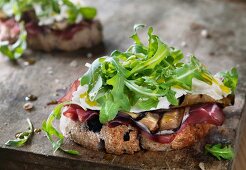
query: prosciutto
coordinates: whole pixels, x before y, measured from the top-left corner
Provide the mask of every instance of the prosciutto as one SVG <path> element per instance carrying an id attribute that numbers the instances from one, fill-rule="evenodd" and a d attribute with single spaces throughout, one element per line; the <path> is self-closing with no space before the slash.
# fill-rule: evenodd
<path id="1" fill-rule="evenodd" d="M 14 43 L 18 37 L 19 33 L 20 33 L 20 29 L 19 24 L 14 20 L 16 19 L 11 18 L 9 19 L 0 19 L 0 40 L 3 41 L 9 41 L 10 43 Z"/>
<path id="2" fill-rule="evenodd" d="M 66 102 L 67 101 L 71 101 L 73 92 L 75 92 L 80 84 L 80 82 L 81 81 L 77 80 L 74 82 L 73 83 L 70 87 L 65 95 L 66 96 L 64 96 L 56 101 L 58 101 L 58 103 Z"/>
<path id="3" fill-rule="evenodd" d="M 84 122 L 88 120 L 97 115 L 98 115 L 98 113 L 94 111 L 90 110 L 86 110 L 86 111 L 79 106 L 78 105 L 70 104 L 72 105 L 68 105 L 65 109 L 67 110 L 63 111 L 63 115 L 73 120 L 73 121 L 77 121 Z"/>
<path id="4" fill-rule="evenodd" d="M 206 123 L 213 124 L 217 126 L 221 126 L 223 124 L 224 120 L 225 119 L 223 110 L 216 104 L 203 104 L 203 105 L 191 107 L 189 114 L 190 114 L 185 123 L 189 124 L 193 124 Z"/>

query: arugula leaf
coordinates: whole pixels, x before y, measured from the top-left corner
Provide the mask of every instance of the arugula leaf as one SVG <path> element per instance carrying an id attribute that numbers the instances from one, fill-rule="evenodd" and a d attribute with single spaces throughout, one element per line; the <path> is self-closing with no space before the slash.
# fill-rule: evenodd
<path id="1" fill-rule="evenodd" d="M 195 78 L 196 78 L 209 84 L 212 84 L 212 76 L 200 63 L 193 55 L 190 59 L 190 63 L 185 64 L 181 67 L 176 68 L 172 76 L 168 77 L 168 81 L 166 82 L 168 86 L 172 86 L 177 85 L 183 88 L 188 90 L 192 90 L 192 79 Z"/>
<path id="2" fill-rule="evenodd" d="M 66 153 L 73 155 L 80 155 L 80 153 L 78 151 L 74 150 L 68 150 L 61 148 L 59 148 L 60 150 Z"/>
<path id="3" fill-rule="evenodd" d="M 54 151 L 55 152 L 59 149 L 64 152 L 69 154 L 78 155 L 79 153 L 78 151 L 74 150 L 68 150 L 64 149 L 61 147 L 63 143 L 64 137 L 62 133 L 58 132 L 53 125 L 53 121 L 56 119 L 58 119 L 58 121 L 61 117 L 61 111 L 64 106 L 68 104 L 72 104 L 69 102 L 64 102 L 66 103 L 61 103 L 57 105 L 49 116 L 47 120 L 45 121 L 43 121 L 42 128 L 43 131 L 46 132 L 47 137 L 51 143 Z M 52 137 L 55 136 L 55 138 Z M 58 139 L 58 140 L 55 139 L 59 138 Z"/>
<path id="4" fill-rule="evenodd" d="M 0 53 L 1 53 L 5 56 L 7 56 L 10 60 L 14 60 L 17 59 L 22 56 L 27 46 L 26 39 L 27 34 L 24 28 L 24 22 L 20 23 L 20 32 L 18 40 L 13 44 L 11 44 L 7 41 L 1 41 L 0 44 Z"/>
<path id="5" fill-rule="evenodd" d="M 235 67 L 233 68 L 229 71 L 220 72 L 218 73 L 220 77 L 222 77 L 223 78 L 223 82 L 225 86 L 229 87 L 232 91 L 235 91 L 238 81 L 238 73 L 236 68 Z"/>
<path id="6" fill-rule="evenodd" d="M 216 157 L 219 160 L 221 160 L 221 158 L 230 160 L 233 159 L 234 155 L 234 153 L 232 148 L 229 144 L 229 146 L 224 146 L 223 148 L 221 144 L 212 145 L 210 144 L 206 144 L 205 147 L 206 154 L 207 153 L 209 153 Z"/>
<path id="7" fill-rule="evenodd" d="M 101 88 L 102 86 L 102 82 L 103 84 L 101 76 L 98 76 L 98 80 L 96 82 L 94 86 L 89 92 L 88 96 L 89 96 L 90 101 L 94 101 L 97 95 L 97 94 Z"/>
<path id="8" fill-rule="evenodd" d="M 88 20 L 92 20 L 97 14 L 97 10 L 95 8 L 89 7 L 83 7 L 79 8 L 80 15 L 81 14 L 84 18 L 84 19 Z"/>
<path id="9" fill-rule="evenodd" d="M 168 62 L 171 63 L 173 64 L 171 65 L 178 65 L 178 64 L 182 65 L 183 64 L 179 61 L 184 58 L 184 53 L 183 55 L 182 51 L 172 47 L 171 49 L 170 47 L 170 56 L 167 57 Z"/>
<path id="10" fill-rule="evenodd" d="M 129 38 L 132 38 L 135 42 L 135 44 L 142 45 L 141 39 L 140 41 L 138 34 L 137 33 L 137 31 L 138 29 L 143 28 L 146 26 L 142 24 L 136 24 L 134 25 L 134 29 L 135 33 Z"/>
<path id="11" fill-rule="evenodd" d="M 96 59 L 91 65 L 89 69 L 81 78 L 81 86 L 86 85 L 84 84 L 88 84 L 89 85 L 89 89 L 92 89 L 92 86 L 94 85 L 90 84 L 90 83 L 96 80 L 94 75 L 99 68 L 101 67 L 101 63 L 100 63 L 99 59 Z M 101 57 L 100 59 L 102 59 Z"/>
<path id="12" fill-rule="evenodd" d="M 125 111 L 129 111 L 131 106 L 130 107 L 130 102 L 128 97 L 126 93 L 125 95 L 124 89 L 125 87 L 124 82 L 125 80 L 123 76 L 119 73 L 112 78 L 108 80 L 107 79 L 107 84 L 114 86 L 112 87 L 114 88 L 110 91 L 113 97 L 114 102 L 117 102 L 119 107 Z"/>
<path id="13" fill-rule="evenodd" d="M 158 103 L 159 102 L 157 98 L 149 98 L 146 100 L 139 100 L 137 104 L 135 105 L 141 109 L 148 110 L 152 108 L 153 108 L 157 107 Z"/>
<path id="14" fill-rule="evenodd" d="M 176 92 L 170 89 L 169 89 L 167 94 L 166 95 L 168 101 L 173 105 L 177 106 L 178 104 L 178 100 L 175 96 Z"/>
<path id="15" fill-rule="evenodd" d="M 24 145 L 30 138 L 33 134 L 34 130 L 33 126 L 30 120 L 31 119 L 27 119 L 28 124 L 29 126 L 27 131 L 23 132 L 17 134 L 16 137 L 18 139 L 12 140 L 10 140 L 5 143 L 5 145 L 10 146 L 16 147 L 20 147 Z"/>
<path id="16" fill-rule="evenodd" d="M 158 40 L 158 48 L 154 56 L 151 58 L 139 64 L 131 70 L 130 74 L 135 74 L 133 73 L 139 72 L 145 69 L 154 69 L 156 65 L 157 65 L 162 61 L 165 59 L 165 58 L 169 53 L 168 47 L 164 44 L 158 39 L 157 42 Z"/>
<path id="17" fill-rule="evenodd" d="M 158 45 L 157 36 L 155 35 L 153 35 L 153 29 L 151 26 L 148 30 L 148 34 L 149 38 L 148 39 L 149 43 L 148 50 L 148 58 L 152 57 L 156 52 L 157 48 L 158 50 Z"/>
<path id="18" fill-rule="evenodd" d="M 162 93 L 164 94 L 159 94 L 152 90 L 145 87 L 140 86 L 136 84 L 133 80 L 126 80 L 125 83 L 126 86 L 133 91 L 145 96 L 154 97 L 160 97 L 166 94 L 166 92 Z"/>
<path id="19" fill-rule="evenodd" d="M 100 122 L 103 124 L 104 124 L 109 121 L 114 119 L 117 114 L 119 110 L 119 106 L 117 102 L 114 101 L 112 95 L 110 93 L 106 93 L 103 101 L 105 102 L 101 103 L 102 107 L 100 111 L 99 118 Z"/>

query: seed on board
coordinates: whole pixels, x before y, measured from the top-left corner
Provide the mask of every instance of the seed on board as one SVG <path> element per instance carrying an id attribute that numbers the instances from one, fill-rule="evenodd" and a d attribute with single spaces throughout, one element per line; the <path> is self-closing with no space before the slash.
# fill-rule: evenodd
<path id="1" fill-rule="evenodd" d="M 27 110 L 31 110 L 33 107 L 33 103 L 27 102 L 29 103 L 25 103 L 23 106 L 24 109 Z"/>
<path id="2" fill-rule="evenodd" d="M 87 53 L 87 58 L 91 58 L 92 57 L 92 53 Z"/>
<path id="3" fill-rule="evenodd" d="M 24 100 L 29 101 L 33 101 L 37 100 L 37 96 L 30 94 L 24 98 L 26 99 Z"/>
<path id="4" fill-rule="evenodd" d="M 55 79 L 55 83 L 59 83 L 61 81 L 59 79 Z"/>
<path id="5" fill-rule="evenodd" d="M 54 93 L 54 94 L 52 95 L 56 97 L 60 95 L 58 93 Z"/>
<path id="6" fill-rule="evenodd" d="M 51 100 L 51 101 L 46 104 L 49 105 L 53 105 L 58 103 L 58 101 L 56 100 Z"/>
<path id="7" fill-rule="evenodd" d="M 186 47 L 187 45 L 188 44 L 184 41 L 182 41 L 181 44 L 182 47 Z"/>
<path id="8" fill-rule="evenodd" d="M 54 73 L 52 72 L 54 71 L 50 70 L 49 69 L 48 74 L 52 75 Z"/>
<path id="9" fill-rule="evenodd" d="M 201 36 L 205 38 L 208 38 L 209 36 L 208 31 L 205 29 L 204 28 L 201 32 Z"/>
<path id="10" fill-rule="evenodd" d="M 17 140 L 20 136 L 22 132 L 19 132 L 15 134 L 15 138 L 16 136 Z"/>
<path id="11" fill-rule="evenodd" d="M 36 133 L 40 133 L 41 131 L 41 129 L 37 128 L 39 129 L 34 129 L 35 134 Z"/>
<path id="12" fill-rule="evenodd" d="M 71 67 L 77 67 L 78 66 L 78 62 L 75 60 L 73 60 L 70 64 Z"/>
<path id="13" fill-rule="evenodd" d="M 26 60 L 22 63 L 26 66 L 27 66 L 35 64 L 36 61 L 33 59 L 24 59 Z"/>
<path id="14" fill-rule="evenodd" d="M 48 74 L 53 74 L 53 68 L 51 67 L 47 67 L 47 70 Z"/>

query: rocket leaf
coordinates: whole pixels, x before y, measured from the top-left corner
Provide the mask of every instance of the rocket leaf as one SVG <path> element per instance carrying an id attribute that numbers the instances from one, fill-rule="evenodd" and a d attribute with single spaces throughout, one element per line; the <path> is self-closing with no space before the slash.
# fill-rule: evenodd
<path id="1" fill-rule="evenodd" d="M 66 103 L 61 103 L 57 105 L 51 113 L 46 121 L 43 121 L 42 128 L 42 129 L 46 134 L 47 137 L 51 143 L 54 151 L 55 153 L 58 149 L 66 153 L 75 155 L 79 155 L 79 152 L 74 150 L 67 150 L 62 148 L 62 146 L 64 138 L 63 134 L 58 131 L 53 125 L 53 122 L 56 118 L 58 121 L 61 117 L 61 112 L 63 107 L 68 104 L 72 104 L 69 102 L 64 102 Z"/>
<path id="2" fill-rule="evenodd" d="M 221 160 L 221 158 L 230 160 L 233 159 L 234 155 L 234 153 L 232 148 L 229 144 L 229 146 L 224 146 L 224 147 L 220 144 L 213 145 L 209 144 L 207 144 L 206 146 L 205 144 L 205 149 L 206 153 L 209 153 L 216 157 L 219 160 Z"/>
<path id="3" fill-rule="evenodd" d="M 29 126 L 27 131 L 19 133 L 16 135 L 16 139 L 14 140 L 10 140 L 5 143 L 5 145 L 10 146 L 16 147 L 20 147 L 24 145 L 25 145 L 25 144 L 30 138 L 33 134 L 34 130 L 33 126 L 30 120 L 31 119 L 27 119 L 28 124 Z"/>

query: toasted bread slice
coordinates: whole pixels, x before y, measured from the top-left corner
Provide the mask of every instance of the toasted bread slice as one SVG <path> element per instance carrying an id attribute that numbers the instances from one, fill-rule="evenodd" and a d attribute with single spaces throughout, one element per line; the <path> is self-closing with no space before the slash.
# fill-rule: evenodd
<path id="1" fill-rule="evenodd" d="M 87 123 L 82 123 L 78 121 L 74 121 L 62 115 L 60 121 L 60 129 L 64 136 L 67 137 L 68 137 L 75 142 L 87 148 L 95 150 L 98 150 L 102 148 L 102 143 L 100 143 L 100 134 L 92 131 L 89 131 L 88 128 Z"/>
<path id="2" fill-rule="evenodd" d="M 208 131 L 214 127 L 214 125 L 204 123 L 204 124 L 187 125 L 187 126 L 178 133 L 177 134 L 172 142 L 168 144 L 164 144 L 153 141 L 149 139 L 142 135 L 141 134 L 141 138 L 140 142 L 142 147 L 143 148 L 147 150 L 158 151 L 167 151 L 175 149 L 182 149 L 182 148 L 190 146 L 197 142 L 204 137 L 210 132 Z"/>
<path id="3" fill-rule="evenodd" d="M 101 135 L 102 138 L 105 142 L 105 146 L 106 152 L 111 153 L 113 153 L 119 155 L 125 153 L 132 154 L 135 152 L 140 150 L 138 135 L 138 133 L 137 129 L 129 125 L 129 126 L 124 125 L 120 125 L 112 128 L 107 126 L 107 125 L 102 126 Z"/>
<path id="4" fill-rule="evenodd" d="M 33 36 L 29 36 L 29 33 L 28 36 L 28 46 L 33 49 L 37 49 L 47 51 L 57 50 L 70 51 L 76 50 L 82 48 L 89 48 L 100 43 L 102 40 L 102 27 L 100 22 L 98 21 L 91 21 L 89 26 L 86 26 L 81 29 L 76 31 L 73 35 L 72 38 L 66 39 L 65 39 L 60 35 L 56 34 L 52 29 L 45 30 L 45 32 L 41 33 L 36 34 L 38 35 Z"/>
<path id="5" fill-rule="evenodd" d="M 90 124 L 90 121 L 96 121 L 94 120 L 90 120 L 87 122 L 82 123 L 78 121 L 74 121 L 66 117 L 62 114 L 60 121 L 60 129 L 64 136 L 68 137 L 76 143 L 80 144 L 84 147 L 95 150 L 102 150 L 106 149 L 106 152 L 115 154 L 119 155 L 125 153 L 132 154 L 135 152 L 140 150 L 138 135 L 137 129 L 131 126 L 122 125 L 115 127 L 108 127 L 108 125 L 104 125 L 100 128 L 96 127 L 96 131 Z"/>

